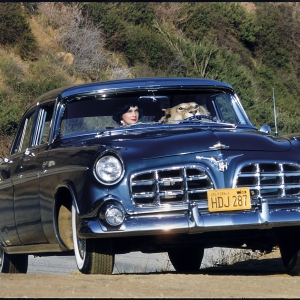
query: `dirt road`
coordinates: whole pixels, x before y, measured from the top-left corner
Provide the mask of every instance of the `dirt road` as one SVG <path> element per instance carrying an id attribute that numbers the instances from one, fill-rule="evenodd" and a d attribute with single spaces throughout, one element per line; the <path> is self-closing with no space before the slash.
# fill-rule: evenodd
<path id="1" fill-rule="evenodd" d="M 74 298 L 78 297 L 99 298 L 202 298 L 298 298 L 300 294 L 300 277 L 292 277 L 286 274 L 278 250 L 270 254 L 263 256 L 256 260 L 250 260 L 243 262 L 239 262 L 229 266 L 202 268 L 195 274 L 179 274 L 173 271 L 122 274 L 118 273 L 109 276 L 103 275 L 83 275 L 76 272 L 66 275 L 43 274 L 10 275 L 0 274 L 0 298 L 7 298 L 46 298 Z"/>

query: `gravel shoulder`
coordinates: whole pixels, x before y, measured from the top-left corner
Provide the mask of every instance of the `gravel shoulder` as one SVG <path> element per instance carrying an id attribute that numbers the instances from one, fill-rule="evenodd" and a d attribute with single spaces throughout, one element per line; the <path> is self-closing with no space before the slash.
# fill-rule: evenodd
<path id="1" fill-rule="evenodd" d="M 257 259 L 238 262 L 232 265 L 202 268 L 195 274 L 181 274 L 171 271 L 120 274 L 116 272 L 112 275 L 84 275 L 74 272 L 66 275 L 60 274 L 18 274 L 14 275 L 6 274 L 0 274 L 0 281 L 1 287 L 0 297 L 5 298 L 298 298 L 300 294 L 300 277 L 292 277 L 286 274 L 278 249 L 269 254 L 261 256 Z"/>

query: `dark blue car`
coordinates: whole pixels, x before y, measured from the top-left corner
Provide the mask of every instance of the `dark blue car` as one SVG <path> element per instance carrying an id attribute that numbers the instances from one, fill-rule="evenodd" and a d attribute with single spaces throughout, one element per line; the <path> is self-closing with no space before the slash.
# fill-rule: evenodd
<path id="1" fill-rule="evenodd" d="M 279 136 L 271 135 L 268 125 L 259 130 L 251 124 L 234 90 L 229 84 L 214 80 L 186 78 L 144 78 L 93 83 L 50 91 L 37 99 L 23 116 L 9 154 L 0 164 L 0 213 L 1 273 L 26 273 L 28 265 L 28 255 L 44 256 L 55 255 L 75 255 L 79 271 L 88 274 L 109 274 L 113 271 L 115 254 L 139 251 L 146 253 L 167 252 L 175 269 L 180 272 L 192 272 L 199 269 L 205 248 L 224 247 L 269 251 L 279 245 L 284 264 L 291 275 L 300 275 L 300 250 L 300 135 Z"/>

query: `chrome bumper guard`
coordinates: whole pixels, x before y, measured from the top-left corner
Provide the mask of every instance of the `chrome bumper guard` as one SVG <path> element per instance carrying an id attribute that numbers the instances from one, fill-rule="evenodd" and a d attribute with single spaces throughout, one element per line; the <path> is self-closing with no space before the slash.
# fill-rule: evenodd
<path id="1" fill-rule="evenodd" d="M 293 226 L 300 225 L 300 206 L 295 208 L 287 208 L 269 209 L 268 201 L 263 199 L 261 203 L 260 209 L 254 209 L 247 211 L 224 212 L 200 214 L 198 209 L 198 205 L 194 203 L 189 204 L 188 208 L 185 212 L 181 212 L 166 214 L 160 213 L 148 215 L 146 214 L 133 215 L 126 218 L 123 224 L 117 228 L 110 228 L 105 226 L 98 220 L 85 220 L 80 223 L 78 234 L 80 238 L 95 238 L 135 236 L 153 235 L 171 233 L 177 233 L 196 234 L 206 232 L 251 229 L 269 229 L 274 227 Z"/>

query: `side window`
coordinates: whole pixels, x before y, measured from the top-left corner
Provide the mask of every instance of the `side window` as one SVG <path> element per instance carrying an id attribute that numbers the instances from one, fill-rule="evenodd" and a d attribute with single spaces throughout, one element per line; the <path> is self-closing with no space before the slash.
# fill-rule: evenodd
<path id="1" fill-rule="evenodd" d="M 234 110 L 232 106 L 232 103 L 231 96 L 230 96 L 226 94 L 221 94 L 223 95 L 219 95 L 215 98 L 215 102 L 219 111 L 220 116 L 219 116 L 222 122 L 232 123 L 234 124 L 239 123 Z"/>
<path id="2" fill-rule="evenodd" d="M 54 102 L 53 104 L 41 107 L 38 114 L 37 121 L 37 125 L 35 129 L 34 140 L 34 145 L 40 145 L 46 143 L 47 143 L 49 136 L 51 124 L 51 121 L 53 113 L 54 107 Z"/>
<path id="3" fill-rule="evenodd" d="M 34 123 L 35 110 L 29 113 L 23 121 L 23 124 L 20 128 L 19 133 L 18 131 L 17 143 L 16 143 L 13 151 L 14 153 L 23 151 L 30 146 L 30 144 L 29 146 L 32 131 L 33 121 Z"/>

